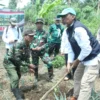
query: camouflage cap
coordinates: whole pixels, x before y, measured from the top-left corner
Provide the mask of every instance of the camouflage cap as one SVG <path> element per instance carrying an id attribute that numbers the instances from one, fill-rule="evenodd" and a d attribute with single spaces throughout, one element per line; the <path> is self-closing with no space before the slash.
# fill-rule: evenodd
<path id="1" fill-rule="evenodd" d="M 35 35 L 35 31 L 31 30 L 33 29 L 29 29 L 25 31 L 24 32 L 24 36 L 28 35 L 31 36 Z"/>
<path id="2" fill-rule="evenodd" d="M 35 24 L 40 23 L 44 24 L 44 22 L 42 18 L 38 18 L 38 20 L 37 18 Z"/>

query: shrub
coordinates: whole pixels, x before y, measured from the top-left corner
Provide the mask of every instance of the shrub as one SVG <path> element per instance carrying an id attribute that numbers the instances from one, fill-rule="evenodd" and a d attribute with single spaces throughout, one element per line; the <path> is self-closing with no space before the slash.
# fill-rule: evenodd
<path id="1" fill-rule="evenodd" d="M 65 65 L 65 61 L 64 56 L 57 55 L 59 56 L 56 56 L 53 62 L 52 61 L 54 68 L 60 68 Z"/>

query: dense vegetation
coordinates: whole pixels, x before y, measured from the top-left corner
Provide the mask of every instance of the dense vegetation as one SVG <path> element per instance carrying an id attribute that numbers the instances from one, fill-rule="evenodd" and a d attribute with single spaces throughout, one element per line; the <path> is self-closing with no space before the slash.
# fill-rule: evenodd
<path id="1" fill-rule="evenodd" d="M 34 23 L 36 18 L 41 17 L 43 17 L 45 21 L 46 24 L 52 24 L 54 20 L 54 19 L 58 13 L 60 13 L 63 9 L 67 7 L 71 7 L 75 8 L 75 9 L 77 12 L 77 19 L 82 21 L 85 25 L 89 27 L 89 29 L 93 32 L 91 33 L 96 34 L 98 27 L 99 29 L 100 21 L 100 0 L 30 0 L 30 3 L 22 9 L 20 9 L 25 11 L 25 19 L 26 21 Z M 9 8 L 14 9 L 16 9 L 17 3 L 22 1 L 20 0 L 10 0 L 9 4 Z"/>
<path id="2" fill-rule="evenodd" d="M 42 1 L 41 3 L 41 0 L 36 0 L 36 2 L 32 3 L 29 4 L 24 8 L 25 12 L 25 20 L 28 21 L 34 22 L 37 17 L 43 17 L 45 20 L 46 24 L 50 24 L 53 23 L 54 19 L 58 13 L 60 13 L 63 9 L 67 7 L 71 7 L 75 8 L 75 9 L 77 13 L 77 19 L 82 21 L 85 25 L 89 27 L 89 29 L 93 32 L 91 33 L 96 34 L 98 27 L 99 29 L 100 21 L 100 0 L 84 0 L 84 2 L 80 2 L 79 0 L 53 0 L 55 1 L 51 0 L 43 0 Z M 35 5 L 33 4 L 35 3 Z M 44 1 L 44 4 L 43 2 Z"/>

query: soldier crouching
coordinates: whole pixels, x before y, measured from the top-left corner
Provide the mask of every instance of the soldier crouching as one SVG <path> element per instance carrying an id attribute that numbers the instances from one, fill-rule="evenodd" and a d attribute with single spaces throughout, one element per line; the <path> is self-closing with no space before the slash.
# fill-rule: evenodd
<path id="1" fill-rule="evenodd" d="M 29 61 L 30 55 L 30 42 L 32 41 L 34 33 L 32 30 L 28 30 L 24 32 L 24 40 L 23 38 L 22 42 L 18 43 L 15 43 L 13 47 L 9 50 L 8 54 L 6 54 L 4 58 L 4 62 L 3 63 L 6 70 L 10 79 L 11 90 L 13 93 L 16 99 L 17 100 L 23 100 L 24 98 L 24 96 L 19 88 L 19 81 L 21 76 L 20 67 L 20 66 L 24 66 L 22 65 L 29 67 L 29 69 L 31 72 L 35 72 L 34 71 L 35 66 L 32 64 L 30 64 L 30 59 Z"/>

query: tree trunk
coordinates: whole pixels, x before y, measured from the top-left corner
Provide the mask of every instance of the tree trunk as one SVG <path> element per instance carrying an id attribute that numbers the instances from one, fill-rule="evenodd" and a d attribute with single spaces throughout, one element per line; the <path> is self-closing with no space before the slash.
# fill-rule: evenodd
<path id="1" fill-rule="evenodd" d="M 68 5 L 71 6 L 71 0 L 68 0 Z"/>
<path id="2" fill-rule="evenodd" d="M 98 0 L 98 4 L 97 8 L 98 6 L 97 11 L 97 15 L 99 15 L 100 13 L 100 0 Z"/>

